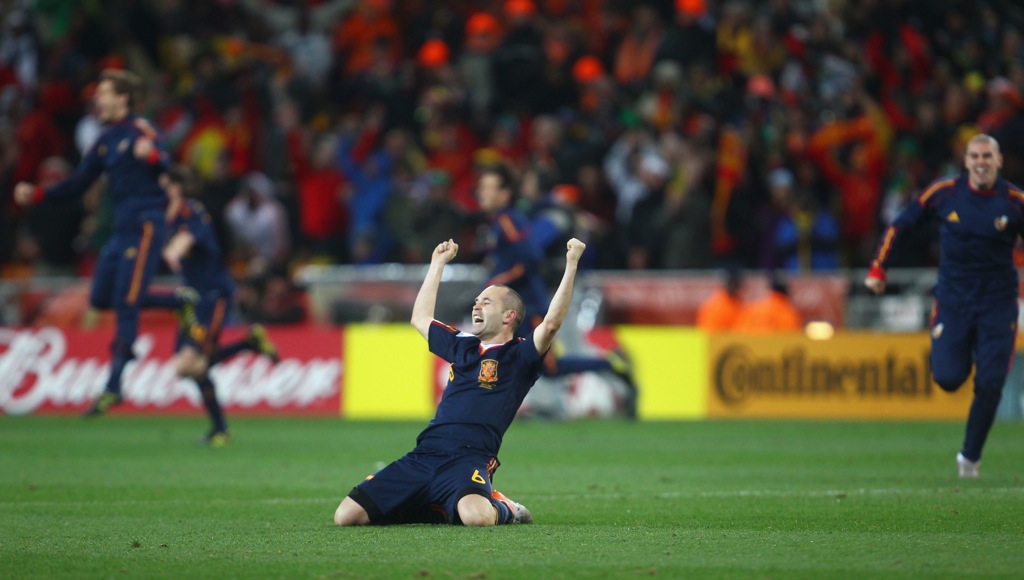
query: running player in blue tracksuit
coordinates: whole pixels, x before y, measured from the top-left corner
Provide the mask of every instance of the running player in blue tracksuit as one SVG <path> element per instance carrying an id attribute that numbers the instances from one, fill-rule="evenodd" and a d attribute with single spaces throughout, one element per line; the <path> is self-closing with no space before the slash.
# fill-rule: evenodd
<path id="1" fill-rule="evenodd" d="M 885 286 L 885 268 L 892 248 L 902 231 L 929 220 L 940 221 L 940 260 L 931 325 L 931 366 L 935 382 L 946 391 L 955 391 L 967 380 L 973 364 L 975 368 L 975 393 L 968 417 L 964 441 L 957 458 L 959 477 L 976 477 L 985 441 L 992 426 L 1014 351 L 1017 327 L 1019 284 L 1012 253 L 1019 235 L 1024 234 L 1024 191 L 999 177 L 1002 160 L 998 144 L 991 136 L 980 134 L 969 139 L 965 157 L 966 174 L 935 181 L 901 211 L 884 234 L 865 283 L 872 292 L 883 293 Z"/>
<path id="2" fill-rule="evenodd" d="M 507 285 L 521 295 L 526 305 L 526 323 L 518 329 L 519 336 L 525 336 L 543 319 L 548 307 L 547 293 L 543 279 L 543 251 L 531 234 L 528 219 L 514 207 L 515 185 L 510 171 L 504 164 L 484 169 L 480 174 L 476 193 L 481 210 L 488 215 L 488 239 L 490 269 L 487 285 Z M 628 361 L 620 351 L 611 351 L 604 357 L 578 355 L 568 356 L 559 355 L 557 343 L 551 355 L 546 357 L 542 372 L 547 376 L 560 376 L 573 373 L 611 371 L 621 377 L 629 391 L 626 400 L 626 415 L 635 419 L 637 406 L 637 391 Z"/>
<path id="3" fill-rule="evenodd" d="M 209 214 L 200 202 L 193 197 L 195 185 L 187 168 L 175 167 L 167 174 L 166 187 L 169 198 L 170 240 L 162 253 L 171 270 L 182 275 L 185 286 L 181 289 L 192 295 L 194 316 L 182 321 L 177 340 L 174 364 L 179 376 L 192 378 L 199 387 L 212 426 L 203 441 L 210 446 L 223 446 L 230 442 L 230 435 L 209 371 L 211 367 L 243 351 L 256 351 L 276 362 L 278 354 L 262 326 L 253 325 L 244 339 L 219 348 L 220 333 L 232 306 L 235 283 L 226 266 Z M 144 300 L 147 307 L 179 308 L 176 301 L 180 291 L 173 295 L 148 294 Z"/>
<path id="4" fill-rule="evenodd" d="M 516 336 L 516 330 L 525 315 L 522 297 L 506 286 L 487 286 L 474 301 L 471 332 L 460 332 L 433 319 L 443 267 L 455 257 L 459 248 L 451 239 L 436 246 L 428 271 L 414 303 L 411 323 L 429 343 L 430 351 L 451 363 L 449 380 L 433 419 L 417 439 L 416 448 L 356 486 L 337 508 L 334 518 L 336 525 L 353 525 L 428 522 L 483 526 L 533 522 L 529 510 L 493 489 L 492 480 L 502 440 L 522 401 L 539 376 L 543 358 L 565 318 L 571 302 L 577 266 L 586 245 L 573 238 L 567 242 L 566 268 L 543 321 L 525 338 Z"/>
<path id="5" fill-rule="evenodd" d="M 94 273 L 90 298 L 91 305 L 99 309 L 114 309 L 116 314 L 116 334 L 112 347 L 111 371 L 104 392 L 87 412 L 87 416 L 103 414 L 109 407 L 122 401 L 121 376 L 125 366 L 133 357 L 132 347 L 137 336 L 141 301 L 157 268 L 165 237 L 165 213 L 167 198 L 158 177 L 168 169 L 168 156 L 161 150 L 158 136 L 149 122 L 133 113 L 141 83 L 136 75 L 122 70 L 103 70 L 94 97 L 95 111 L 105 129 L 84 156 L 75 172 L 67 179 L 45 190 L 30 183 L 18 183 L 15 189 L 15 200 L 24 206 L 45 199 L 82 194 L 102 174 L 106 174 L 114 209 L 114 232 L 101 253 Z"/>

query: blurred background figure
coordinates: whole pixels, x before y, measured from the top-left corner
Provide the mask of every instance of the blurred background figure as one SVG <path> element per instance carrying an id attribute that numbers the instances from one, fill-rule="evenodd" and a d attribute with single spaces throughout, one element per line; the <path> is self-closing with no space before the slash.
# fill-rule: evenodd
<path id="1" fill-rule="evenodd" d="M 742 285 L 742 272 L 736 268 L 729 268 L 724 274 L 722 285 L 713 292 L 700 306 L 697 312 L 697 327 L 709 332 L 719 332 L 735 330 L 743 306 L 740 293 Z"/>
<path id="2" fill-rule="evenodd" d="M 299 219 L 302 241 L 307 247 L 311 260 L 330 263 L 347 263 L 349 259 L 347 241 L 349 222 L 349 215 L 347 195 L 348 184 L 343 173 L 335 164 L 336 150 L 336 139 L 329 134 L 320 138 L 314 146 L 308 171 L 300 179 L 297 186 L 297 198 L 299 206 Z"/>
<path id="3" fill-rule="evenodd" d="M 245 264 L 247 271 L 258 273 L 265 272 L 286 262 L 291 246 L 284 209 L 274 195 L 273 186 L 269 179 L 261 173 L 252 173 L 247 175 L 238 193 L 225 209 L 225 217 L 232 236 L 236 258 Z"/>
<path id="4" fill-rule="evenodd" d="M 741 309 L 737 317 L 734 328 L 735 332 L 751 334 L 768 334 L 788 332 L 797 332 L 803 330 L 803 323 L 802 316 L 790 301 L 788 284 L 782 276 L 774 272 L 771 276 L 769 289 L 765 294 L 745 304 Z"/>

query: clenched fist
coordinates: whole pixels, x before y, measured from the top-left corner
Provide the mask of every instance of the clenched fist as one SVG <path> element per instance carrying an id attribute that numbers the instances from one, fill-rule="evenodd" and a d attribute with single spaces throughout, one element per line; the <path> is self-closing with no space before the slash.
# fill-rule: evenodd
<path id="1" fill-rule="evenodd" d="M 14 193 L 14 199 L 17 204 L 23 206 L 27 206 L 32 204 L 34 200 L 36 187 L 33 184 L 25 182 L 20 182 L 15 186 Z"/>
<path id="2" fill-rule="evenodd" d="M 571 238 L 567 243 L 567 254 L 566 256 L 567 262 L 575 264 L 578 262 L 587 246 L 581 241 L 575 238 Z"/>
<path id="3" fill-rule="evenodd" d="M 442 264 L 446 264 L 453 260 L 457 254 L 459 247 L 452 239 L 440 243 L 435 249 L 432 257 L 432 261 L 439 260 Z"/>

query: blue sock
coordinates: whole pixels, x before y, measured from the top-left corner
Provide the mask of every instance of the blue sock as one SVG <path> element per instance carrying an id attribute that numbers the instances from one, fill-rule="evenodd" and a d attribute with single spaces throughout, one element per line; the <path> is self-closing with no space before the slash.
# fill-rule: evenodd
<path id="1" fill-rule="evenodd" d="M 226 422 L 219 402 L 217 398 L 214 384 L 208 375 L 196 381 L 202 395 L 203 403 L 211 420 L 212 426 L 214 431 L 227 432 L 227 427 Z"/>
<path id="2" fill-rule="evenodd" d="M 132 348 L 137 334 L 139 307 L 126 307 L 117 309 L 116 316 L 116 332 L 114 341 L 111 348 L 111 367 L 105 391 L 121 395 L 122 389 L 122 374 L 127 363 L 135 357 Z"/>
<path id="3" fill-rule="evenodd" d="M 232 357 L 241 352 L 248 350 L 256 350 L 255 344 L 247 340 L 243 340 L 221 347 L 208 358 L 208 366 L 211 367 Z"/>
<path id="4" fill-rule="evenodd" d="M 490 501 L 497 511 L 497 524 L 499 525 L 510 524 L 514 522 L 514 515 L 505 503 L 492 498 Z"/>

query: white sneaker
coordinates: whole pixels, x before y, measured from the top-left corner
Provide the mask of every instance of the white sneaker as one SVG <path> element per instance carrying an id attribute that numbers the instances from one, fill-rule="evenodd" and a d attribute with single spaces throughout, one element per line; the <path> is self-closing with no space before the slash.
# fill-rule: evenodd
<path id="1" fill-rule="evenodd" d="M 979 469 L 980 461 L 976 462 L 972 462 L 962 455 L 962 453 L 958 453 L 957 458 L 958 474 L 960 478 L 979 478 Z"/>

